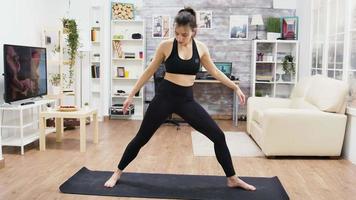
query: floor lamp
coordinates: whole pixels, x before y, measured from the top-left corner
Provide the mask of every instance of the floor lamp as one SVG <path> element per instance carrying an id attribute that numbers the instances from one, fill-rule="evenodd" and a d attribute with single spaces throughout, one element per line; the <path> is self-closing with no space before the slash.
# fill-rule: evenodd
<path id="1" fill-rule="evenodd" d="M 255 25 L 256 27 L 256 37 L 253 39 L 257 40 L 261 38 L 258 38 L 258 26 L 260 25 L 264 25 L 262 17 L 262 15 L 258 14 L 259 15 L 254 15 L 252 16 L 251 25 Z"/>

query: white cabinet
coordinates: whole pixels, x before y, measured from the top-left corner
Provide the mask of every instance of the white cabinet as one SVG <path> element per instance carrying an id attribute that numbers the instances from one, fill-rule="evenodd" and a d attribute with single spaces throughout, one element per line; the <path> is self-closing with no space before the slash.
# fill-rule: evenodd
<path id="1" fill-rule="evenodd" d="M 42 46 L 46 48 L 47 54 L 47 67 L 48 83 L 49 87 L 48 94 L 56 96 L 56 95 L 61 96 L 60 104 L 67 104 L 76 105 L 77 101 L 78 95 L 76 95 L 76 74 L 75 65 L 70 71 L 69 63 L 70 63 L 69 59 L 68 50 L 66 39 L 68 36 L 68 34 L 63 32 L 63 28 L 57 28 L 47 27 L 43 29 L 42 36 Z M 50 81 L 55 75 L 59 75 L 60 79 L 58 87 L 53 86 Z M 68 83 L 71 82 L 71 84 Z"/>
<path id="2" fill-rule="evenodd" d="M 252 72 L 251 81 L 251 96 L 261 96 L 278 97 L 285 98 L 289 97 L 292 89 L 296 83 L 298 78 L 298 41 L 292 40 L 275 40 L 271 41 L 265 40 L 254 40 L 252 50 L 252 67 L 251 74 Z M 292 59 L 288 61 L 286 66 L 289 68 L 294 65 L 294 72 L 289 75 L 285 73 L 285 70 L 283 70 L 283 62 L 286 58 L 286 56 L 292 57 Z"/>
<path id="3" fill-rule="evenodd" d="M 110 95 L 111 99 L 111 106 L 115 105 L 122 104 L 143 72 L 145 67 L 145 61 L 144 57 L 146 53 L 145 50 L 145 23 L 141 20 L 112 20 L 111 23 L 111 87 Z M 131 119 L 143 119 L 144 105 L 143 91 L 144 87 L 142 87 L 140 91 L 133 97 L 134 110 L 134 114 L 129 116 L 125 116 L 111 115 L 109 110 L 110 118 L 117 118 L 115 117 Z"/>
<path id="4" fill-rule="evenodd" d="M 39 113 L 45 108 L 47 103 L 55 104 L 55 100 L 41 100 L 34 103 L 35 104 L 23 105 L 8 105 L 0 106 L 0 118 L 1 142 L 1 146 L 17 146 L 21 147 L 21 154 L 24 155 L 24 146 L 38 139 L 39 139 Z M 46 128 L 46 134 L 53 132 L 55 132 L 55 128 Z"/>

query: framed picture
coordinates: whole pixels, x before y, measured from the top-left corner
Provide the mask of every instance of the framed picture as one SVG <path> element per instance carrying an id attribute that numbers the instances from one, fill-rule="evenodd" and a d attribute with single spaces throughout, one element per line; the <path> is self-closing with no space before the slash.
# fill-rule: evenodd
<path id="1" fill-rule="evenodd" d="M 229 28 L 230 39 L 239 39 L 241 40 L 248 39 L 248 16 L 246 15 L 231 15 L 230 18 L 230 30 Z"/>
<path id="2" fill-rule="evenodd" d="M 117 77 L 125 77 L 125 68 L 123 67 L 117 67 Z"/>
<path id="3" fill-rule="evenodd" d="M 112 2 L 111 7 L 111 16 L 112 20 L 134 20 L 134 4 L 128 3 L 124 3 Z"/>
<path id="4" fill-rule="evenodd" d="M 211 29 L 212 27 L 212 11 L 197 11 L 196 16 L 197 21 L 197 25 L 199 29 Z"/>
<path id="5" fill-rule="evenodd" d="M 288 40 L 297 40 L 298 38 L 298 17 L 294 16 L 290 17 L 284 17 L 282 18 L 282 22 L 281 27 L 282 25 L 282 38 Z"/>
<path id="6" fill-rule="evenodd" d="M 157 16 L 153 16 L 152 33 L 152 37 L 155 38 L 169 38 L 170 36 L 170 16 L 155 15 Z"/>

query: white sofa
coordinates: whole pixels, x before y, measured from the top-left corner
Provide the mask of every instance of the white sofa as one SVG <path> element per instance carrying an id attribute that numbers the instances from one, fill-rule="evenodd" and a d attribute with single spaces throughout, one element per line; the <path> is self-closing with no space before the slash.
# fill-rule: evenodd
<path id="1" fill-rule="evenodd" d="M 258 97 L 249 97 L 247 103 L 247 131 L 258 144 L 266 156 L 340 156 L 343 143 L 347 118 L 345 114 L 348 92 L 348 86 L 345 82 L 321 76 L 321 75 L 310 76 L 299 81 L 294 88 L 289 99 L 280 98 Z"/>

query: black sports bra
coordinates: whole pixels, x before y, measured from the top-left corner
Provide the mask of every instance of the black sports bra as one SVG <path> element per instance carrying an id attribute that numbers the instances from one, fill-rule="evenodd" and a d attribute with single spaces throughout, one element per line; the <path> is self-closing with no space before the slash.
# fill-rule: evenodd
<path id="1" fill-rule="evenodd" d="M 177 40 L 175 39 L 174 38 L 173 47 L 170 55 L 165 62 L 166 72 L 178 74 L 196 75 L 200 68 L 200 59 L 194 39 L 193 40 L 193 53 L 192 58 L 188 60 L 184 60 L 179 57 L 178 53 L 178 49 Z"/>

